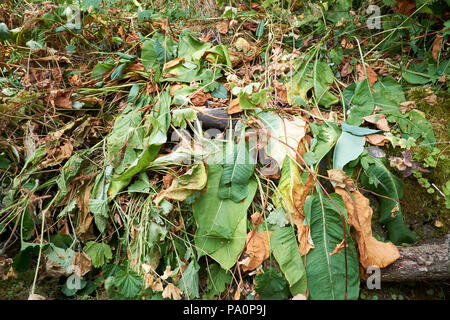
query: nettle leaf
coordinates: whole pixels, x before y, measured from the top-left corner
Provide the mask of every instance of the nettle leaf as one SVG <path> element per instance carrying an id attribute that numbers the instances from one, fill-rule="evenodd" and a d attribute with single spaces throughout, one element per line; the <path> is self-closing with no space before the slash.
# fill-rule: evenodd
<path id="1" fill-rule="evenodd" d="M 226 270 L 222 268 L 217 264 L 213 264 L 209 266 L 209 267 L 207 288 L 215 294 L 223 293 L 226 288 L 226 285 L 231 283 L 232 279 L 232 275 Z"/>
<path id="2" fill-rule="evenodd" d="M 93 266 L 97 268 L 102 266 L 108 261 L 112 258 L 112 253 L 111 249 L 109 245 L 105 243 L 98 243 L 94 241 L 88 241 L 85 246 L 84 250 L 89 257 L 91 258 L 92 264 Z"/>
<path id="3" fill-rule="evenodd" d="M 235 263 L 237 258 L 245 244 L 245 240 L 247 232 L 247 210 L 256 194 L 257 184 L 255 180 L 249 180 L 248 185 L 248 194 L 245 200 L 237 203 L 229 199 L 220 199 L 218 194 L 220 178 L 223 172 L 222 165 L 208 165 L 208 180 L 206 191 L 197 199 L 193 205 L 193 213 L 198 227 L 195 236 L 195 244 L 198 249 L 198 256 L 208 254 L 220 264 L 222 268 L 227 269 L 231 268 Z"/>
<path id="4" fill-rule="evenodd" d="M 100 232 L 102 233 L 105 231 L 107 223 L 109 216 L 108 217 L 109 210 L 107 192 L 109 185 L 107 182 L 107 177 L 109 179 L 111 175 L 112 170 L 112 166 L 108 166 L 98 175 L 97 175 L 93 189 L 91 191 L 91 197 L 89 201 L 89 208 L 93 215 L 95 223 Z"/>
<path id="5" fill-rule="evenodd" d="M 199 298 L 199 278 L 198 271 L 201 269 L 197 262 L 193 260 L 190 263 L 179 280 L 178 285 L 179 289 L 181 289 L 189 299 Z"/>
<path id="6" fill-rule="evenodd" d="M 385 225 L 389 234 L 389 238 L 394 244 L 399 245 L 403 243 L 412 243 L 418 240 L 416 236 L 408 229 L 404 223 L 399 200 L 403 197 L 403 183 L 395 176 L 391 173 L 382 160 L 368 155 L 366 155 L 360 159 L 364 170 L 364 174 L 361 181 L 364 187 L 382 196 L 377 196 L 380 203 L 380 209 L 381 213 L 379 222 Z"/>
<path id="7" fill-rule="evenodd" d="M 219 187 L 219 192 L 218 194 L 220 199 L 230 199 L 235 202 L 239 202 L 246 198 L 248 194 L 248 182 L 253 174 L 255 164 L 255 160 L 249 151 L 249 145 L 245 138 L 245 130 L 242 130 L 241 137 L 236 147 L 232 141 L 227 144 L 227 150 L 224 168 Z"/>
<path id="8" fill-rule="evenodd" d="M 284 227 L 274 230 L 270 238 L 270 242 L 273 255 L 280 266 L 280 268 L 288 281 L 290 286 L 290 290 L 293 296 L 301 294 L 306 296 L 307 288 L 306 271 L 300 255 L 297 241 L 293 227 Z"/>
<path id="9" fill-rule="evenodd" d="M 289 296 L 289 287 L 288 283 L 284 277 L 280 273 L 273 270 L 269 270 L 261 274 L 257 274 L 255 278 L 256 285 L 255 290 L 259 295 L 261 300 L 286 300 Z"/>
<path id="10" fill-rule="evenodd" d="M 114 276 L 113 284 L 116 286 L 120 294 L 128 298 L 132 298 L 136 297 L 141 292 L 142 288 L 143 281 L 141 276 L 135 272 L 130 270 L 119 270 Z"/>
<path id="11" fill-rule="evenodd" d="M 338 244 L 342 242 L 344 238 L 342 213 L 346 219 L 347 212 L 342 198 L 336 193 L 331 194 L 332 201 L 319 190 L 315 194 L 307 199 L 304 207 L 306 218 L 310 227 L 312 240 L 316 246 L 308 252 L 306 259 L 306 269 L 310 298 L 314 300 L 344 300 L 347 292 L 347 299 L 357 299 L 359 295 L 359 286 L 360 282 L 359 273 L 359 259 L 351 237 L 349 231 L 349 227 L 345 221 L 345 228 L 347 244 L 347 248 L 336 254 L 331 255 Z"/>

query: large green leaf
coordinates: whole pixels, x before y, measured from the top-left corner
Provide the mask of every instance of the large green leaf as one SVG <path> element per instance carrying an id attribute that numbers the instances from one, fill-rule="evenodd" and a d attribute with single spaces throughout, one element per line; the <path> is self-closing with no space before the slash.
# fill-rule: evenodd
<path id="1" fill-rule="evenodd" d="M 218 194 L 220 178 L 223 171 L 221 165 L 208 165 L 208 181 L 206 191 L 196 201 L 193 205 L 193 213 L 198 227 L 195 236 L 195 244 L 198 250 L 199 256 L 206 254 L 211 256 L 225 269 L 231 268 L 235 263 L 237 257 L 245 245 L 247 217 L 247 210 L 251 203 L 256 192 L 257 185 L 255 180 L 250 180 L 248 184 L 248 195 L 244 201 L 237 203 L 229 199 L 220 199 Z"/>
<path id="2" fill-rule="evenodd" d="M 304 265 L 301 258 L 297 240 L 294 231 L 293 227 L 285 227 L 274 230 L 270 238 L 270 241 L 272 252 L 283 273 L 290 285 L 290 290 L 293 296 L 294 296 L 300 293 L 306 296 L 307 287 L 306 272 Z"/>
<path id="3" fill-rule="evenodd" d="M 375 130 L 367 128 L 358 127 L 349 125 L 344 122 L 342 124 L 342 129 L 343 131 L 336 144 L 333 157 L 333 167 L 337 168 L 342 170 L 347 163 L 358 158 L 364 150 L 365 139 L 365 135 L 372 134 L 379 132 L 381 130 Z"/>
<path id="4" fill-rule="evenodd" d="M 328 107 L 331 105 L 338 103 L 339 99 L 335 96 L 329 92 L 329 87 L 333 84 L 334 76 L 332 71 L 328 64 L 322 61 L 316 60 L 314 66 L 314 90 L 316 101 L 320 106 Z"/>
<path id="5" fill-rule="evenodd" d="M 337 124 L 333 122 L 325 122 L 320 125 L 314 123 L 310 125 L 310 127 L 314 135 L 314 139 L 312 140 L 309 152 L 305 153 L 303 157 L 306 162 L 310 165 L 317 163 L 331 150 L 337 141 L 341 134 L 341 131 Z"/>
<path id="6" fill-rule="evenodd" d="M 220 199 L 230 199 L 235 202 L 239 202 L 246 198 L 248 194 L 248 180 L 252 177 L 255 165 L 255 161 L 253 157 L 251 157 L 249 150 L 249 145 L 245 138 L 245 130 L 243 130 L 239 141 L 236 146 L 232 141 L 227 144 L 227 152 L 225 160 L 224 169 L 220 181 L 218 194 Z"/>
<path id="7" fill-rule="evenodd" d="M 259 295 L 261 300 L 286 300 L 289 296 L 289 291 L 287 282 L 283 277 L 279 271 L 269 270 L 261 274 L 256 275 L 255 279 L 256 285 L 255 290 Z"/>
<path id="8" fill-rule="evenodd" d="M 380 210 L 381 212 L 379 222 L 385 225 L 389 233 L 389 237 L 392 242 L 397 245 L 404 243 L 412 243 L 417 240 L 414 234 L 408 229 L 404 223 L 399 200 L 403 197 L 403 183 L 397 177 L 392 174 L 380 159 L 367 155 L 361 158 L 361 163 L 364 169 L 364 174 L 361 179 L 363 186 L 379 195 L 378 199 L 380 203 Z"/>
<path id="9" fill-rule="evenodd" d="M 111 157 L 116 157 L 122 153 L 120 151 L 123 146 L 125 140 L 123 135 L 128 138 L 124 155 L 119 167 L 115 169 L 108 191 L 108 195 L 112 198 L 120 191 L 129 184 L 134 176 L 150 165 L 157 155 L 162 145 L 167 139 L 167 131 L 170 125 L 171 120 L 170 111 L 170 95 L 167 91 L 163 91 L 160 95 L 151 114 L 146 117 L 147 123 L 150 123 L 150 133 L 146 134 L 143 125 L 134 120 L 130 122 L 131 127 L 127 127 L 126 124 L 114 128 L 108 143 L 112 140 L 112 148 L 107 150 Z M 136 132 L 133 136 L 129 137 L 131 132 Z M 138 130 L 142 130 L 142 136 L 140 131 Z"/>
<path id="10" fill-rule="evenodd" d="M 344 239 L 343 224 L 343 219 L 340 212 L 345 215 L 346 222 L 346 209 L 341 197 L 335 193 L 331 194 L 332 201 L 320 191 L 307 199 L 304 207 L 306 218 L 310 226 L 311 234 L 315 247 L 309 251 L 306 257 L 306 269 L 310 298 L 316 300 L 326 300 L 345 299 L 347 294 L 347 299 L 357 299 L 359 294 L 359 259 L 349 232 L 349 227 L 345 221 L 346 238 L 348 247 L 337 254 L 331 255 L 338 244 Z"/>
<path id="11" fill-rule="evenodd" d="M 354 106 L 350 109 L 350 113 L 346 121 L 351 125 L 358 126 L 363 122 L 363 117 L 371 115 L 373 112 L 375 107 L 375 103 L 371 88 L 369 82 L 366 78 L 357 84 L 354 94 L 352 98 L 351 102 Z"/>

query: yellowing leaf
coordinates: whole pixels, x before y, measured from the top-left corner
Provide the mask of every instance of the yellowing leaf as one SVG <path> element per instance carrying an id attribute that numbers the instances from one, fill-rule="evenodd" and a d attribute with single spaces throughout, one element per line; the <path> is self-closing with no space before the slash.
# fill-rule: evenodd
<path id="1" fill-rule="evenodd" d="M 181 297 L 182 291 L 172 283 L 169 283 L 165 288 L 162 294 L 162 297 L 166 299 L 181 300 Z"/>
<path id="2" fill-rule="evenodd" d="M 371 219 L 372 217 L 372 209 L 369 204 L 369 200 L 358 191 L 354 191 L 350 194 L 348 191 L 336 186 L 335 190 L 343 199 L 348 212 L 348 223 L 355 228 L 361 265 L 365 268 L 374 265 L 383 268 L 389 265 L 400 258 L 400 254 L 396 246 L 392 242 L 386 243 L 376 240 L 372 235 Z"/>

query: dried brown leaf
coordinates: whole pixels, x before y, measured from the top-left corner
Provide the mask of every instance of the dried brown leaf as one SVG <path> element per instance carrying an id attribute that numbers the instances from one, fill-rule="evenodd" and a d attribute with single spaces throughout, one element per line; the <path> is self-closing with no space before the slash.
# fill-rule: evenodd
<path id="1" fill-rule="evenodd" d="M 378 146 L 384 146 L 385 144 L 390 142 L 390 140 L 385 136 L 381 134 L 372 134 L 366 136 L 366 141 L 373 145 Z"/>
<path id="2" fill-rule="evenodd" d="M 336 187 L 335 190 L 343 199 L 348 213 L 348 223 L 355 228 L 356 234 L 356 238 L 360 255 L 360 263 L 365 269 L 372 265 L 384 268 L 400 258 L 400 253 L 396 246 L 392 242 L 386 243 L 376 240 L 372 235 L 372 228 L 371 223 L 373 211 L 369 204 L 369 200 L 358 191 L 354 191 L 351 193 L 340 187 Z"/>
<path id="3" fill-rule="evenodd" d="M 165 288 L 162 294 L 162 297 L 166 299 L 179 300 L 181 300 L 181 297 L 182 291 L 172 283 L 169 283 Z"/>
<path id="4" fill-rule="evenodd" d="M 230 104 L 227 110 L 227 113 L 230 115 L 238 113 L 243 111 L 241 107 L 240 108 L 239 98 L 235 98 L 230 101 Z"/>

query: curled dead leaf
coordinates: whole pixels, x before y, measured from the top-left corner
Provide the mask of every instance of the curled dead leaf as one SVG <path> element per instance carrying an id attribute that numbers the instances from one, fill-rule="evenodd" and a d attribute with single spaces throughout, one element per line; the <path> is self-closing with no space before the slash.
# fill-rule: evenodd
<path id="1" fill-rule="evenodd" d="M 261 233 L 254 231 L 252 231 L 247 234 L 246 247 L 245 255 L 248 255 L 244 260 L 240 262 L 243 271 L 250 271 L 255 269 L 266 259 L 270 256 L 270 250 L 268 234 L 267 232 Z"/>
<path id="2" fill-rule="evenodd" d="M 416 105 L 415 101 L 407 101 L 400 103 L 400 111 L 404 114 L 409 111 L 414 109 L 415 107 L 416 109 Z"/>
<path id="3" fill-rule="evenodd" d="M 181 63 L 185 62 L 185 58 L 176 58 L 164 64 L 163 68 L 163 72 L 164 71 L 175 66 L 176 66 Z"/>
<path id="4" fill-rule="evenodd" d="M 386 243 L 376 240 L 372 235 L 372 228 L 371 223 L 373 211 L 369 204 L 369 200 L 358 191 L 354 191 L 351 193 L 340 187 L 336 187 L 335 190 L 343 199 L 348 213 L 348 223 L 355 228 L 356 234 L 356 239 L 360 256 L 360 264 L 366 269 L 370 266 L 376 266 L 383 268 L 389 265 L 400 258 L 400 253 L 396 246 L 392 242 Z"/>
<path id="5" fill-rule="evenodd" d="M 377 74 L 371 67 L 367 65 L 366 68 L 367 76 L 370 86 L 372 87 L 377 80 Z M 366 76 L 363 65 L 362 64 L 358 64 L 357 67 L 358 77 L 358 81 L 361 81 L 365 79 L 367 77 Z"/>
<path id="6" fill-rule="evenodd" d="M 179 300 L 181 300 L 181 297 L 182 291 L 172 283 L 169 283 L 165 288 L 162 294 L 162 297 L 166 299 Z"/>
<path id="7" fill-rule="evenodd" d="M 230 22 L 229 20 L 225 20 L 220 22 L 215 26 L 220 34 L 227 34 L 229 29 Z"/>
<path id="8" fill-rule="evenodd" d="M 372 134 L 366 136 L 366 141 L 373 145 L 379 146 L 383 146 L 390 141 L 387 137 L 381 134 Z"/>
<path id="9" fill-rule="evenodd" d="M 390 132 L 390 128 L 388 123 L 386 119 L 386 115 L 384 114 L 372 114 L 372 115 L 364 117 L 363 118 L 366 122 L 370 123 L 375 124 L 378 129 L 386 132 Z"/>
<path id="10" fill-rule="evenodd" d="M 78 252 L 76 253 L 75 253 L 73 258 L 72 261 L 72 265 L 76 266 L 77 267 L 75 271 L 79 273 L 80 278 L 81 277 L 88 273 L 91 269 L 92 262 L 91 261 L 90 257 L 84 252 Z"/>
<path id="11" fill-rule="evenodd" d="M 329 253 L 330 256 L 337 254 L 341 252 L 343 248 L 347 246 L 345 240 L 344 238 L 339 244 L 338 243 L 332 253 Z"/>
<path id="12" fill-rule="evenodd" d="M 239 98 L 235 98 L 230 101 L 230 104 L 227 110 L 227 113 L 230 115 L 238 113 L 243 111 L 241 107 L 240 108 Z"/>

